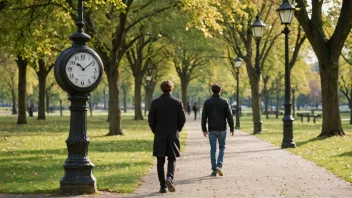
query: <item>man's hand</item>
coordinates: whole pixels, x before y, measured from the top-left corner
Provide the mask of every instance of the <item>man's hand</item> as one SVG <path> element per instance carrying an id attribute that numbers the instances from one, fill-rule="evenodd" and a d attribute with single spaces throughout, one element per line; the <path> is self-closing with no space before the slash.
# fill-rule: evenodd
<path id="1" fill-rule="evenodd" d="M 204 137 L 208 137 L 208 131 L 204 132 L 203 133 Z"/>
<path id="2" fill-rule="evenodd" d="M 234 135 L 234 131 L 230 131 L 231 136 L 233 136 Z"/>

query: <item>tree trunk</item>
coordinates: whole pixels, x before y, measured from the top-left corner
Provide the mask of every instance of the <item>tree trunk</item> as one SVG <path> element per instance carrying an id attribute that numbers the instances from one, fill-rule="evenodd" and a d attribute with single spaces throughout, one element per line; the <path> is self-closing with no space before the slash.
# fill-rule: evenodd
<path id="1" fill-rule="evenodd" d="M 63 116 L 63 111 L 62 100 L 60 98 L 60 116 Z"/>
<path id="2" fill-rule="evenodd" d="M 12 100 L 12 115 L 17 115 L 17 105 L 16 94 L 14 89 L 11 90 Z"/>
<path id="3" fill-rule="evenodd" d="M 46 101 L 45 105 L 46 103 L 46 109 L 48 115 L 50 112 L 50 106 L 49 101 L 50 99 L 48 91 L 47 90 L 45 94 L 46 98 L 45 103 Z"/>
<path id="4" fill-rule="evenodd" d="M 108 77 L 109 95 L 109 100 L 108 102 L 109 106 L 108 111 L 109 131 L 107 135 L 123 135 L 121 121 L 121 111 L 119 103 L 120 103 L 119 94 L 120 90 L 119 89 L 119 80 L 118 82 L 119 77 L 118 68 L 115 64 L 116 64 L 114 60 L 112 64 L 111 62 L 106 69 L 105 72 Z"/>
<path id="5" fill-rule="evenodd" d="M 153 96 L 156 84 L 156 82 L 149 82 L 147 87 L 146 88 L 146 99 L 147 111 L 149 112 L 152 100 L 153 100 Z"/>
<path id="6" fill-rule="evenodd" d="M 339 107 L 338 80 L 338 60 L 331 60 L 331 62 L 325 62 L 321 59 L 319 63 L 321 68 L 326 68 L 320 70 L 321 82 L 322 95 L 323 115 L 322 114 L 323 125 L 321 133 L 319 136 L 328 136 L 341 135 L 345 135 L 341 124 L 341 120 Z M 333 65 L 329 67 L 326 65 Z M 325 104 L 329 104 L 328 106 Z"/>
<path id="7" fill-rule="evenodd" d="M 352 124 L 352 84 L 351 86 L 350 93 L 349 102 L 350 116 L 350 124 Z"/>
<path id="8" fill-rule="evenodd" d="M 27 110 L 26 101 L 26 68 L 28 64 L 27 60 L 23 59 L 23 57 L 19 55 L 18 55 L 16 60 L 18 68 L 19 75 L 18 90 L 18 115 L 17 124 L 27 124 L 26 115 L 26 108 Z"/>
<path id="9" fill-rule="evenodd" d="M 37 120 L 44 120 L 46 119 L 45 114 L 45 102 L 46 102 L 45 98 L 46 92 L 45 94 L 46 88 L 46 76 L 44 71 L 42 70 L 46 68 L 40 68 L 40 70 L 37 75 L 39 80 L 39 93 L 38 116 Z"/>
<path id="10" fill-rule="evenodd" d="M 147 97 L 147 91 L 145 88 L 144 101 L 145 104 L 144 109 L 144 116 L 148 115 L 146 113 L 148 108 Z"/>
<path id="11" fill-rule="evenodd" d="M 292 114 L 294 118 L 296 114 L 295 111 L 295 104 L 296 106 L 295 101 L 295 89 L 292 89 L 292 107 L 293 113 Z"/>
<path id="12" fill-rule="evenodd" d="M 334 32 L 332 33 L 330 38 L 324 33 L 323 20 L 321 12 L 324 1 L 311 1 L 313 7 L 312 12 L 308 12 L 305 5 L 307 1 L 300 0 L 296 0 L 297 6 L 301 8 L 299 12 L 295 12 L 295 15 L 301 25 L 319 61 L 319 66 L 321 79 L 322 99 L 323 113 L 322 122 L 322 130 L 320 136 L 326 136 L 343 135 L 345 134 L 342 127 L 339 107 L 338 84 L 338 80 L 339 66 L 338 62 L 347 37 L 350 33 L 352 26 L 352 14 L 351 9 L 352 5 L 352 1 L 342 1 L 342 4 L 338 18 L 338 22 L 336 24 Z"/>
<path id="13" fill-rule="evenodd" d="M 181 77 L 181 99 L 183 103 L 184 108 L 187 104 L 187 98 L 188 86 L 189 82 L 185 79 L 184 78 L 182 79 Z"/>
<path id="14" fill-rule="evenodd" d="M 103 90 L 104 100 L 104 105 L 103 109 L 106 110 L 107 110 L 107 94 L 105 88 L 105 86 Z"/>
<path id="15" fill-rule="evenodd" d="M 247 75 L 250 76 L 250 81 L 252 96 L 251 100 L 252 102 L 253 121 L 254 123 L 254 132 L 257 133 L 261 133 L 262 131 L 261 127 L 262 123 L 261 118 L 261 111 L 259 88 L 259 77 L 255 76 L 253 74 L 251 75 Z"/>
<path id="16" fill-rule="evenodd" d="M 266 115 L 266 119 L 269 119 L 268 105 L 269 103 L 269 92 L 267 88 L 267 80 L 265 81 L 264 79 L 264 90 L 263 88 L 264 97 L 265 103 L 264 101 L 265 105 L 265 109 L 264 107 Z"/>
<path id="17" fill-rule="evenodd" d="M 151 103 L 153 99 L 154 87 L 153 90 L 147 92 L 147 106 L 148 104 L 147 108 L 148 107 L 147 111 L 149 112 L 151 104 Z"/>
<path id="18" fill-rule="evenodd" d="M 142 99 L 141 94 L 142 81 L 142 77 L 136 75 L 134 79 L 135 84 L 134 97 L 134 105 L 135 113 L 134 120 L 143 120 L 142 110 L 141 103 Z"/>
<path id="19" fill-rule="evenodd" d="M 123 89 L 123 101 L 124 109 L 124 113 L 127 113 L 127 90 Z"/>
<path id="20" fill-rule="evenodd" d="M 351 126 L 352 122 L 352 100 L 350 101 L 349 102 L 350 116 L 350 121 L 349 123 Z M 352 90 L 351 89 L 351 91 L 352 91 Z"/>

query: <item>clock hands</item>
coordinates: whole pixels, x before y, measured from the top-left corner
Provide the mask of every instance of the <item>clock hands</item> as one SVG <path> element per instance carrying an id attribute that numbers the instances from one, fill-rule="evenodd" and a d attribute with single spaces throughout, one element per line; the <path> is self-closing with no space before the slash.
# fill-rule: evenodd
<path id="1" fill-rule="evenodd" d="M 93 62 L 92 60 L 92 62 L 87 65 L 87 66 L 82 69 L 84 69 L 91 65 Z"/>
<path id="2" fill-rule="evenodd" d="M 80 67 L 81 67 L 84 72 L 84 68 L 82 67 L 83 66 L 78 63 L 75 64 Z"/>
<path id="3" fill-rule="evenodd" d="M 81 64 L 77 63 L 75 64 L 80 67 L 81 67 L 82 71 L 83 71 L 89 66 L 94 63 L 93 60 L 92 62 L 87 65 L 87 66 L 84 67 L 83 68 Z"/>

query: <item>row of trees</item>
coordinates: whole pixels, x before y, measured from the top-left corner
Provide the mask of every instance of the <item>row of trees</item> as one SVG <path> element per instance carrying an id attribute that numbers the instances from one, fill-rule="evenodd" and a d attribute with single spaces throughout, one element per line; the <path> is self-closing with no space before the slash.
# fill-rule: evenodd
<path id="1" fill-rule="evenodd" d="M 105 74 L 101 84 L 92 96 L 91 100 L 107 102 L 104 107 L 108 106 L 109 135 L 123 135 L 121 119 L 121 106 L 127 109 L 127 94 L 133 90 L 135 120 L 143 119 L 142 104 L 142 90 L 145 90 L 146 105 L 150 104 L 157 84 L 164 79 L 174 80 L 179 86 L 183 104 L 196 92 L 199 97 L 206 98 L 210 93 L 210 83 L 221 82 L 228 96 L 232 96 L 235 90 L 234 83 L 236 69 L 231 60 L 238 56 L 244 60 L 246 66 L 241 69 L 240 95 L 244 98 L 251 97 L 254 123 L 260 121 L 262 97 L 267 111 L 270 95 L 276 94 L 279 98 L 284 72 L 283 62 L 284 58 L 280 22 L 274 10 L 281 4 L 280 0 L 268 1 L 252 0 L 234 1 L 140 0 L 90 0 L 85 2 L 85 30 L 92 38 L 89 45 L 97 51 L 103 61 Z M 18 104 L 18 125 L 27 123 L 26 116 L 27 96 L 33 94 L 33 87 L 39 91 L 38 119 L 45 119 L 45 106 L 53 95 L 65 101 L 65 94 L 57 88 L 52 69 L 58 53 L 70 45 L 68 36 L 75 31 L 74 22 L 77 18 L 77 1 L 67 0 L 45 0 L 41 1 L 27 0 L 0 0 L 0 43 L 2 76 L 10 78 L 5 84 L 0 82 L 2 91 L 7 86 L 14 105 Z M 339 102 L 338 93 L 339 87 L 351 102 L 351 72 L 339 74 L 339 58 L 342 51 L 347 64 L 350 59 L 347 38 L 351 28 L 351 19 L 348 18 L 352 3 L 336 1 L 328 12 L 322 11 L 324 1 L 312 1 L 311 17 L 303 1 L 296 1 L 299 9 L 296 13 L 297 20 L 291 27 L 291 56 L 290 65 L 292 69 L 292 91 L 293 99 L 300 95 L 309 93 L 308 83 L 313 76 L 305 57 L 299 54 L 307 54 L 309 49 L 313 49 L 319 60 L 323 109 L 323 126 L 321 135 L 343 135 L 339 112 Z M 268 26 L 262 39 L 260 60 L 262 67 L 262 76 L 255 75 L 253 50 L 255 46 L 250 26 L 258 14 Z M 93 96 L 101 94 L 107 99 L 100 100 Z M 18 72 L 17 79 L 13 65 L 15 60 Z M 150 76 L 151 80 L 146 82 L 146 76 Z M 329 40 L 326 35 L 332 35 Z"/>
<path id="2" fill-rule="evenodd" d="M 307 38 L 318 59 L 322 91 L 323 121 L 322 130 L 320 136 L 345 135 L 342 127 L 339 109 L 339 73 L 340 63 L 339 65 L 340 56 L 347 38 L 350 33 L 352 25 L 351 13 L 352 7 L 352 1 L 329 1 L 330 9 L 324 12 L 323 5 L 328 1 L 313 1 L 297 0 L 291 2 L 297 4 L 295 15 L 299 23 L 297 25 L 303 29 L 304 33 L 302 37 L 297 37 L 295 46 L 291 51 L 292 57 L 290 63 L 291 70 L 295 63 L 297 53 L 294 53 L 299 49 L 298 45 L 304 42 L 305 37 Z M 249 23 L 246 21 L 251 21 L 255 15 L 250 13 L 257 13 L 253 10 L 249 11 L 253 2 L 257 5 L 253 8 L 258 9 L 262 17 L 264 13 L 270 13 L 265 10 L 278 8 L 282 1 L 241 1 L 242 5 L 245 9 L 240 6 L 236 7 L 231 7 L 232 4 L 240 3 L 239 1 L 229 2 L 222 4 L 215 0 L 213 1 L 207 1 L 206 7 L 210 10 L 215 10 L 214 16 L 218 17 L 218 21 L 206 20 L 208 16 L 206 14 L 200 15 L 203 20 L 198 20 L 191 24 L 197 28 L 203 27 L 206 35 L 211 34 L 215 31 L 226 29 L 222 25 L 229 17 L 234 23 L 239 22 L 241 23 L 235 26 L 240 38 L 245 41 L 250 42 Z M 247 70 L 252 86 L 252 95 L 255 100 L 257 97 L 255 93 L 259 93 L 257 86 L 259 79 L 253 75 L 254 68 L 251 63 L 246 62 Z M 189 3 L 191 4 L 187 4 L 187 9 L 191 14 L 195 14 L 194 10 L 200 5 Z M 247 47 L 246 54 L 241 55 L 246 59 L 251 55 L 251 48 Z M 260 59 L 262 64 L 265 65 L 265 46 Z M 274 21 L 273 17 L 263 17 L 264 21 L 268 24 L 269 20 Z M 260 114 L 260 112 L 255 106 L 252 110 L 254 114 Z M 271 33 L 272 29 L 279 30 L 271 23 L 269 32 Z M 233 18 L 234 13 L 238 13 L 239 18 Z M 254 115 L 254 121 L 261 118 L 257 115 L 258 118 Z M 296 31 L 298 36 L 300 31 Z M 250 57 L 251 62 L 254 59 Z M 350 51 L 347 47 L 346 51 Z M 216 9 L 220 6 L 220 9 Z M 243 42 L 246 47 L 247 45 Z"/>

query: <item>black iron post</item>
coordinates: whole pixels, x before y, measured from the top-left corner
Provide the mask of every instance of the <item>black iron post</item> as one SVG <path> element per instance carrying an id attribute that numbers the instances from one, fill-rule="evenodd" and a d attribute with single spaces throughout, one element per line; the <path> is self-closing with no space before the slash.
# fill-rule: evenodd
<path id="1" fill-rule="evenodd" d="M 88 157 L 88 153 L 89 139 L 87 135 L 87 102 L 91 93 L 79 92 L 76 93 L 73 91 L 69 93 L 68 99 L 71 101 L 70 112 L 71 110 L 69 138 L 66 141 L 68 152 L 68 157 L 63 165 L 65 171 L 64 175 L 60 181 L 60 192 L 66 194 L 89 194 L 97 192 L 96 179 L 92 174 L 93 164 Z M 69 37 L 73 42 L 73 48 L 81 49 L 86 47 L 86 42 L 90 40 L 90 36 L 84 33 L 83 28 L 84 24 L 83 19 L 83 4 L 82 0 L 78 0 L 78 20 L 76 21 L 77 31 Z"/>
<path id="2" fill-rule="evenodd" d="M 261 39 L 262 38 L 258 37 L 255 39 L 256 43 L 256 54 L 255 69 L 255 73 L 259 78 L 260 79 L 261 72 L 260 59 L 260 55 L 259 48 Z M 261 119 L 254 121 L 254 134 L 260 134 L 262 131 L 262 123 Z"/>
<path id="3" fill-rule="evenodd" d="M 92 170 L 94 165 L 88 157 L 88 153 L 89 139 L 87 135 L 87 106 L 86 104 L 89 98 L 90 94 L 70 94 L 68 99 L 71 101 L 70 112 L 71 110 L 70 125 L 70 130 L 68 139 L 66 141 L 68 152 L 68 157 L 63 165 L 65 172 L 64 176 L 60 182 L 60 189 L 61 193 L 77 194 L 94 193 L 96 192 L 96 179 L 92 174 Z"/>
<path id="4" fill-rule="evenodd" d="M 236 120 L 235 129 L 240 129 L 240 112 L 239 97 L 239 69 L 237 66 L 236 71 L 236 82 L 237 86 L 236 91 L 237 92 L 236 103 L 237 108 L 236 109 Z"/>
<path id="5" fill-rule="evenodd" d="M 254 70 L 255 74 L 258 78 L 258 81 L 260 81 L 261 70 L 260 61 L 259 47 L 261 39 L 263 35 L 264 29 L 266 25 L 261 21 L 259 16 L 260 15 L 256 16 L 256 20 L 254 22 L 251 26 L 254 39 L 255 39 L 256 45 L 256 53 L 255 66 Z M 254 134 L 258 134 L 261 133 L 262 129 L 262 122 L 260 116 L 260 103 L 259 105 L 259 120 L 254 120 Z M 259 86 L 258 88 L 258 95 L 259 93 Z"/>
<path id="6" fill-rule="evenodd" d="M 351 99 L 349 103 L 350 113 L 350 120 L 349 124 L 352 124 L 352 102 Z M 352 83 L 350 86 L 350 98 L 352 98 Z"/>
<path id="7" fill-rule="evenodd" d="M 145 92 L 145 96 L 144 100 L 145 98 L 144 103 L 145 103 L 144 106 L 144 114 L 146 117 L 147 105 L 147 86 L 148 82 L 146 79 Z"/>
<path id="8" fill-rule="evenodd" d="M 256 52 L 255 67 L 255 74 L 260 77 L 261 73 L 260 58 L 260 53 L 259 49 L 261 38 L 255 38 L 256 46 Z"/>
<path id="9" fill-rule="evenodd" d="M 148 95 L 149 83 L 151 79 L 151 78 L 150 76 L 146 76 L 146 80 L 145 91 L 145 103 L 144 114 L 145 116 L 148 108 L 149 108 L 148 99 L 147 100 Z"/>
<path id="10" fill-rule="evenodd" d="M 283 141 L 281 147 L 284 148 L 293 148 L 297 147 L 293 139 L 293 123 L 294 119 L 291 114 L 291 107 L 290 94 L 291 90 L 290 85 L 290 74 L 289 55 L 289 51 L 288 44 L 289 46 L 288 36 L 290 32 L 286 23 L 285 26 L 283 33 L 285 34 L 285 97 L 284 108 L 283 129 Z"/>

